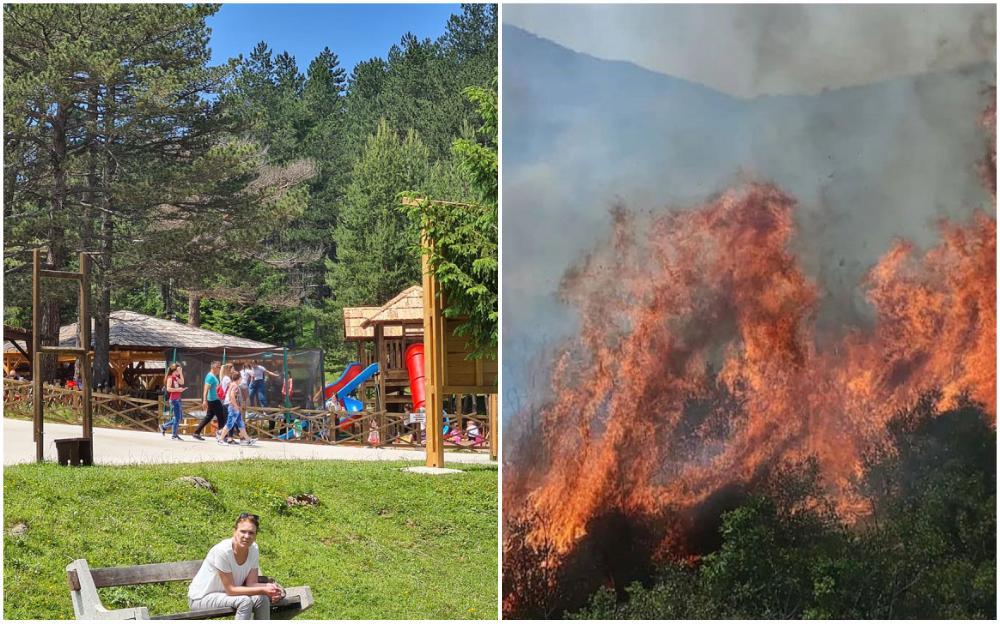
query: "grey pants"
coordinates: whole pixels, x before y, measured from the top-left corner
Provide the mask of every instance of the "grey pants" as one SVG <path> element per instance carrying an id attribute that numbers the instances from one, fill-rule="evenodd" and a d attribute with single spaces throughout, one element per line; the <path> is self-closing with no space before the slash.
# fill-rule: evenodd
<path id="1" fill-rule="evenodd" d="M 221 592 L 207 594 L 201 599 L 189 600 L 189 604 L 192 609 L 201 609 L 223 607 L 235 607 L 237 610 L 235 620 L 270 620 L 270 599 L 267 595 L 244 596 L 231 596 Z"/>

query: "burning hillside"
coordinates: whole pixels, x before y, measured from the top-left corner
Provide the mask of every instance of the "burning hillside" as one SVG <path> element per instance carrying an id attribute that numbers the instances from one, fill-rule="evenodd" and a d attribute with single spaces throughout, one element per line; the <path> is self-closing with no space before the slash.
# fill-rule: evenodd
<path id="1" fill-rule="evenodd" d="M 568 579 L 583 578 L 578 591 L 592 592 L 595 582 L 621 586 L 658 561 L 694 558 L 705 551 L 727 499 L 767 478 L 776 466 L 814 460 L 840 517 L 848 522 L 864 516 L 869 507 L 855 489 L 865 451 L 886 442 L 886 423 L 929 389 L 940 389 L 944 407 L 970 400 L 982 404 L 996 425 L 996 217 L 980 212 L 963 222 L 939 221 L 940 243 L 924 252 L 902 239 L 890 247 L 860 285 L 874 313 L 871 326 L 846 328 L 840 335 L 821 335 L 814 324 L 823 288 L 806 274 L 790 246 L 796 235 L 796 200 L 771 184 L 748 183 L 692 210 L 666 212 L 645 221 L 621 207 L 614 209 L 612 236 L 564 277 L 560 295 L 580 312 L 580 335 L 560 351 L 552 371 L 550 400 L 534 413 L 535 431 L 522 431 L 509 457 L 505 474 L 504 611 L 515 617 L 532 594 L 575 591 Z M 991 151 L 983 168 L 995 202 L 995 161 Z M 986 126 L 995 133 L 995 108 L 985 114 Z"/>

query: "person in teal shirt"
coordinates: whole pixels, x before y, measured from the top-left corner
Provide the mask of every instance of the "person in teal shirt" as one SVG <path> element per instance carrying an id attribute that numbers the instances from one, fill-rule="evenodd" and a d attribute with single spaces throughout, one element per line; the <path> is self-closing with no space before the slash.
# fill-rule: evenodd
<path id="1" fill-rule="evenodd" d="M 210 372 L 206 374 L 203 389 L 203 408 L 207 412 L 192 436 L 198 440 L 204 440 L 200 433 L 214 417 L 217 423 L 217 430 L 221 431 L 225 427 L 226 417 L 224 406 L 218 394 L 220 362 L 214 360 L 211 364 Z"/>

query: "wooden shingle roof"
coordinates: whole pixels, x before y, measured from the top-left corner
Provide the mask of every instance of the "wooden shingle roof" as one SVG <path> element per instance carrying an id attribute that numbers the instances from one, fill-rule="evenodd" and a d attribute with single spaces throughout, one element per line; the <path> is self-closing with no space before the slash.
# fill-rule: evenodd
<path id="1" fill-rule="evenodd" d="M 412 286 L 404 290 L 361 323 L 362 328 L 368 328 L 375 324 L 400 324 L 411 322 L 422 322 L 424 317 L 423 312 L 423 292 L 421 286 Z"/>
<path id="2" fill-rule="evenodd" d="M 346 307 L 343 309 L 345 338 L 350 341 L 370 339 L 374 338 L 374 330 L 370 327 L 366 328 L 362 327 L 362 323 L 370 316 L 381 308 L 375 307 Z"/>
<path id="3" fill-rule="evenodd" d="M 159 350 L 171 348 L 198 349 L 212 350 L 225 348 L 230 349 L 259 350 L 278 348 L 273 345 L 244 338 L 232 336 L 131 311 L 122 310 L 110 313 L 110 344 L 112 349 Z M 78 345 L 78 332 L 76 322 L 60 328 L 59 340 L 60 346 L 74 347 Z"/>

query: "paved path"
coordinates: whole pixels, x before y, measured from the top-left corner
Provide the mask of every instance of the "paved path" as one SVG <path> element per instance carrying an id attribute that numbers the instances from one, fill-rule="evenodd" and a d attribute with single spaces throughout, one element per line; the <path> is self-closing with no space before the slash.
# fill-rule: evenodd
<path id="1" fill-rule="evenodd" d="M 94 427 L 94 459 L 96 464 L 140 464 L 187 463 L 213 461 L 226 461 L 257 458 L 264 459 L 323 459 L 387 461 L 400 460 L 421 461 L 425 459 L 425 451 L 402 449 L 374 449 L 361 447 L 262 441 L 251 447 L 237 446 L 218 446 L 213 437 L 201 442 L 185 435 L 182 442 L 155 433 Z M 35 445 L 32 439 L 32 421 L 4 419 L 4 465 L 33 462 L 35 458 Z M 82 426 L 45 422 L 45 460 L 56 461 L 55 439 L 81 437 Z M 490 462 L 488 453 L 452 453 L 445 453 L 445 464 L 485 464 Z"/>

